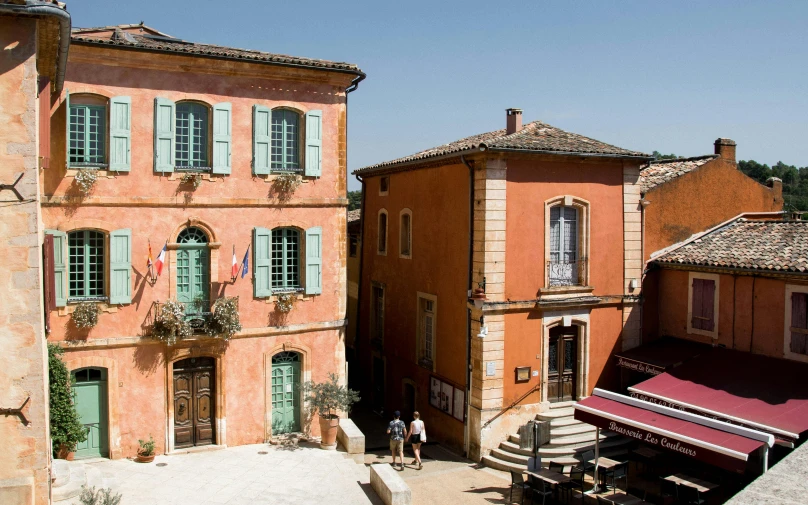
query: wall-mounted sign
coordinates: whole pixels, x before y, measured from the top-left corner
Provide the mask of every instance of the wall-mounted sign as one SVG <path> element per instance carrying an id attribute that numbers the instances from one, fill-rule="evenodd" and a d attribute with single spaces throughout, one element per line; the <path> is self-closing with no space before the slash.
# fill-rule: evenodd
<path id="1" fill-rule="evenodd" d="M 617 365 L 620 367 L 654 376 L 658 375 L 666 371 L 663 367 L 656 366 L 620 356 L 616 356 L 617 360 Z"/>
<path id="2" fill-rule="evenodd" d="M 495 374 L 495 362 L 491 361 L 487 362 L 486 363 L 486 376 L 494 376 Z"/>
<path id="3" fill-rule="evenodd" d="M 531 366 L 527 366 L 523 367 L 516 367 L 515 372 L 516 377 L 515 378 L 516 382 L 525 382 L 530 380 L 531 370 Z"/>
<path id="4" fill-rule="evenodd" d="M 462 422 L 465 420 L 465 391 L 455 386 L 436 377 L 432 376 L 430 379 L 430 405 Z"/>

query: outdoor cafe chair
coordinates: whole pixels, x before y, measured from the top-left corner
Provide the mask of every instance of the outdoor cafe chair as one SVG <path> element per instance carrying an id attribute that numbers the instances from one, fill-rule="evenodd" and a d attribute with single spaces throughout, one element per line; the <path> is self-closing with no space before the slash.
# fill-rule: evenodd
<path id="1" fill-rule="evenodd" d="M 614 505 L 614 502 L 602 496 L 598 495 L 597 497 L 597 501 L 598 505 Z"/>
<path id="2" fill-rule="evenodd" d="M 678 501 L 678 485 L 674 482 L 660 477 L 660 495 L 662 499 L 663 503 L 667 503 L 667 499 L 672 499 L 673 503 L 674 502 Z"/>
<path id="3" fill-rule="evenodd" d="M 584 497 L 583 493 L 584 487 L 584 470 L 581 468 L 572 468 L 570 472 L 570 481 L 560 484 L 561 489 L 569 493 L 568 503 L 572 498 L 572 491 L 575 489 L 579 489 L 581 494 L 581 500 L 583 503 Z"/>
<path id="4" fill-rule="evenodd" d="M 581 462 L 582 460 L 581 466 L 585 473 L 587 472 L 594 471 L 594 464 L 587 462 L 595 458 L 595 454 L 593 450 L 589 450 L 581 453 Z M 593 477 L 594 479 L 594 474 Z"/>
<path id="5" fill-rule="evenodd" d="M 513 503 L 513 491 L 515 487 L 521 490 L 521 499 L 520 503 L 524 503 L 524 496 L 529 487 L 527 483 L 525 482 L 523 474 L 520 472 L 510 471 L 512 479 L 512 483 L 510 489 L 509 499 L 509 503 Z"/>
<path id="6" fill-rule="evenodd" d="M 550 460 L 549 465 L 549 470 L 552 471 L 563 474 L 564 466 L 564 465 Z"/>
<path id="7" fill-rule="evenodd" d="M 679 499 L 689 505 L 701 505 L 707 502 L 703 499 L 701 499 L 699 491 L 695 488 L 682 484 L 678 485 L 678 491 Z"/>
<path id="8" fill-rule="evenodd" d="M 610 469 L 604 469 L 603 471 L 605 475 L 606 486 L 608 487 L 610 480 L 612 485 L 613 493 L 617 491 L 616 482 L 623 478 L 627 487 L 628 469 L 628 462 L 623 462 Z"/>
<path id="9" fill-rule="evenodd" d="M 531 493 L 531 504 L 534 504 L 534 499 L 538 494 L 542 499 L 541 503 L 544 505 L 548 496 L 552 496 L 553 492 L 552 485 L 546 481 L 530 476 L 529 485 Z"/>

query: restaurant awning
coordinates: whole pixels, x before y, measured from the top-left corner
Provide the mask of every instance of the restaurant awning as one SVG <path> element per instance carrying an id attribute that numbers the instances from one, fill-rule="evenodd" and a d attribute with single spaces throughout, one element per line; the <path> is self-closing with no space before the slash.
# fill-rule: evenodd
<path id="1" fill-rule="evenodd" d="M 772 435 L 662 406 L 596 388 L 592 395 L 575 404 L 574 409 L 575 419 L 622 435 L 663 450 L 690 457 L 727 470 L 741 473 L 745 471 L 750 457 L 763 447 L 773 445 L 775 439 Z"/>
<path id="2" fill-rule="evenodd" d="M 627 351 L 615 353 L 616 365 L 620 367 L 654 376 L 680 365 L 696 356 L 712 349 L 711 345 L 670 337 L 663 337 L 646 344 Z"/>
<path id="3" fill-rule="evenodd" d="M 804 380 L 808 375 L 808 364 L 721 348 L 715 348 L 696 357 L 684 364 L 629 388 L 632 397 L 715 418 L 772 434 L 789 445 L 808 432 L 808 381 Z"/>

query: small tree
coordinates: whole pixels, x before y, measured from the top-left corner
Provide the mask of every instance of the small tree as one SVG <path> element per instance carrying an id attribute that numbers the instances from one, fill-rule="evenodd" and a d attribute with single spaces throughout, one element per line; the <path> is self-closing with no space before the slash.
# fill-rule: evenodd
<path id="1" fill-rule="evenodd" d="M 49 371 L 50 413 L 50 428 L 54 451 L 57 452 L 63 443 L 69 451 L 73 451 L 78 443 L 84 442 L 87 438 L 87 430 L 81 423 L 73 401 L 69 371 L 60 356 L 64 352 L 57 344 L 48 343 Z"/>
<path id="2" fill-rule="evenodd" d="M 304 388 L 306 399 L 309 403 L 311 410 L 319 414 L 321 418 L 333 419 L 338 417 L 338 411 L 349 412 L 352 405 L 361 400 L 357 392 L 339 384 L 337 375 L 330 372 L 328 380 L 320 383 L 316 383 L 312 381 L 305 383 Z"/>

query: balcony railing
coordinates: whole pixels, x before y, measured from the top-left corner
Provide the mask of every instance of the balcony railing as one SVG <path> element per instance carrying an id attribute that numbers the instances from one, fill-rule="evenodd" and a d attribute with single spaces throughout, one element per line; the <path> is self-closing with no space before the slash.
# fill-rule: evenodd
<path id="1" fill-rule="evenodd" d="M 205 333 L 205 329 L 212 316 L 210 309 L 210 304 L 206 299 L 193 302 L 180 302 L 185 308 L 185 321 L 192 327 L 194 334 L 200 334 Z M 160 312 L 164 303 L 158 302 L 153 302 L 152 307 L 144 322 L 144 328 L 148 328 L 153 323 Z"/>
<path id="2" fill-rule="evenodd" d="M 574 261 L 548 261 L 547 266 L 549 287 L 581 286 L 585 286 L 586 258 Z"/>

